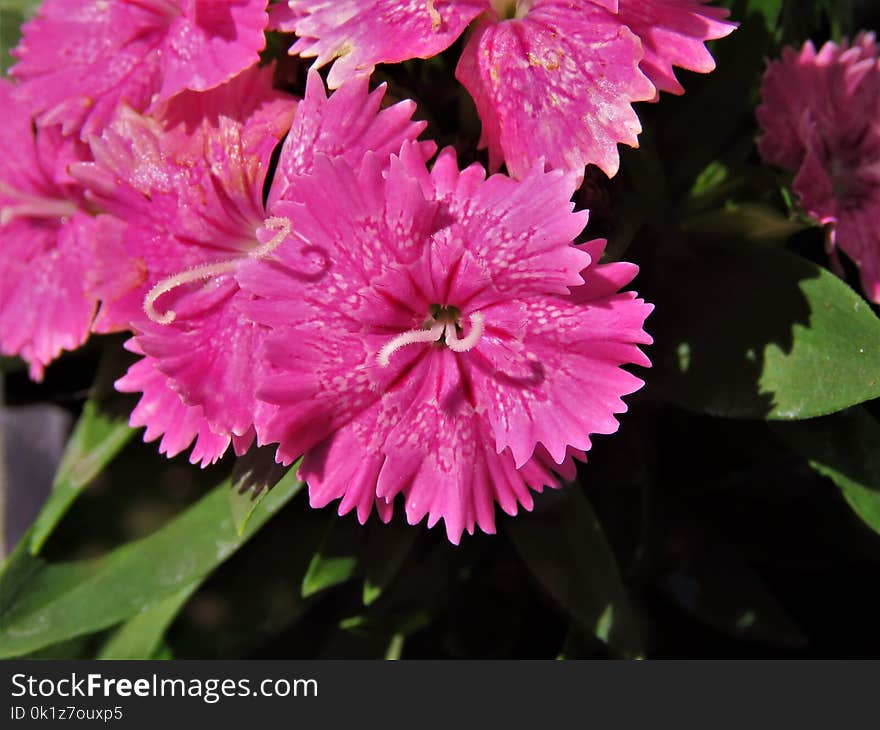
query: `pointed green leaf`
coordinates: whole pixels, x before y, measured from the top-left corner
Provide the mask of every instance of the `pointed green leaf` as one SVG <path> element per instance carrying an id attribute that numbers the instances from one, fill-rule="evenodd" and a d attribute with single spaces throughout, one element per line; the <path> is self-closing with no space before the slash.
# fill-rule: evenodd
<path id="1" fill-rule="evenodd" d="M 34 13 L 42 0 L 0 0 L 0 11 L 12 11 L 20 13 L 25 16 L 28 17 Z"/>
<path id="2" fill-rule="evenodd" d="M 125 418 L 104 412 L 95 400 L 88 400 L 67 446 L 56 474 L 51 494 L 34 522 L 30 536 L 30 551 L 36 556 L 58 523 L 82 491 L 123 448 L 132 438 L 135 431 L 129 427 Z"/>
<path id="3" fill-rule="evenodd" d="M 399 660 L 402 655 L 406 637 L 401 634 L 395 634 L 389 642 L 385 655 L 385 660 Z"/>
<path id="4" fill-rule="evenodd" d="M 834 482 L 851 508 L 866 525 L 880 534 L 880 424 L 865 408 L 853 408 L 846 412 L 823 418 L 800 423 L 776 424 L 775 431 L 793 449 L 807 459 L 811 467 Z"/>
<path id="5" fill-rule="evenodd" d="M 783 243 L 792 235 L 811 226 L 806 221 L 793 218 L 781 213 L 775 208 L 763 203 L 752 202 L 739 204 L 729 203 L 722 209 L 692 217 L 683 224 L 683 229 L 692 234 L 705 234 L 714 236 L 735 237 L 754 242 Z"/>
<path id="6" fill-rule="evenodd" d="M 684 251 L 669 252 L 643 268 L 640 291 L 657 306 L 647 326 L 656 343 L 651 352 L 654 368 L 648 376 L 650 390 L 687 409 L 716 416 L 794 420 L 829 414 L 880 395 L 880 322 L 866 301 L 834 274 L 788 251 L 741 242 L 705 241 Z"/>
<path id="7" fill-rule="evenodd" d="M 364 529 L 350 518 L 342 519 L 332 514 L 322 542 L 312 559 L 303 579 L 301 593 L 304 599 L 320 591 L 343 583 L 355 577 L 359 569 L 359 561 Z"/>
<path id="8" fill-rule="evenodd" d="M 14 61 L 9 51 L 16 46 L 19 40 L 21 26 L 30 14 L 35 10 L 38 0 L 0 0 L 0 73 L 5 73 Z"/>
<path id="9" fill-rule="evenodd" d="M 249 520 L 261 502 L 268 495 L 268 490 L 264 490 L 256 494 L 248 491 L 240 492 L 233 483 L 230 493 L 231 505 L 230 504 L 231 512 L 236 530 L 239 535 L 243 534 Z"/>
<path id="10" fill-rule="evenodd" d="M 585 630 L 625 656 L 638 658 L 644 654 L 641 632 L 634 615 L 614 557 L 590 504 L 577 484 L 537 496 L 535 510 L 532 514 L 524 513 L 506 522 L 506 529 L 520 555 L 533 575 Z"/>
<path id="11" fill-rule="evenodd" d="M 194 582 L 164 599 L 140 612 L 116 629 L 102 647 L 96 658 L 106 660 L 129 660 L 153 658 L 161 649 L 165 632 L 182 607 L 199 586 L 199 582 Z"/>
<path id="12" fill-rule="evenodd" d="M 260 503 L 274 486 L 291 470 L 295 473 L 298 468 L 298 462 L 292 466 L 284 466 L 275 462 L 275 449 L 271 447 L 253 447 L 245 454 L 237 459 L 233 470 L 232 487 L 230 494 L 232 516 L 239 535 L 243 534 L 248 522 Z"/>
<path id="13" fill-rule="evenodd" d="M 195 504 L 150 536 L 127 544 L 100 558 L 72 563 L 49 564 L 37 557 L 22 557 L 18 548 L 0 575 L 0 656 L 16 656 L 71 637 L 97 631 L 119 623 L 200 581 L 234 553 L 302 488 L 292 473 L 271 490 L 255 511 L 242 535 L 238 535 L 229 512 L 229 481 L 223 482 Z"/>

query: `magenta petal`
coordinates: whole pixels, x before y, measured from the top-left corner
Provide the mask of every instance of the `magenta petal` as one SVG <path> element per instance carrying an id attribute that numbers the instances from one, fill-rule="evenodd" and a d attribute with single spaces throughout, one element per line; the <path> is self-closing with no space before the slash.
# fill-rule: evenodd
<path id="1" fill-rule="evenodd" d="M 455 74 L 474 98 L 484 127 L 481 144 L 489 149 L 492 169 L 504 162 L 513 177 L 523 177 L 534 165 L 541 164 L 582 174 L 585 164 L 595 164 L 612 177 L 619 166 L 617 143 L 637 146 L 641 126 L 631 103 L 650 99 L 656 94 L 653 86 L 639 69 L 643 54 L 639 40 L 613 15 L 595 5 L 577 5 L 559 0 L 536 0 L 523 18 L 501 22 L 481 21 L 464 50 Z"/>
<path id="2" fill-rule="evenodd" d="M 178 395 L 169 387 L 167 378 L 157 370 L 155 361 L 150 358 L 143 358 L 130 367 L 126 375 L 115 383 L 120 392 L 142 392 L 142 397 L 130 416 L 130 425 L 134 428 L 145 426 L 144 442 L 151 442 L 161 437 L 159 451 L 171 458 L 190 447 L 195 439 L 195 445 L 190 456 L 191 463 L 200 463 L 204 467 L 219 460 L 227 449 L 230 441 L 229 436 L 221 436 L 214 433 L 203 415 L 200 406 L 192 407 L 185 405 Z"/>
<path id="3" fill-rule="evenodd" d="M 583 452 L 590 449 L 590 433 L 610 434 L 617 430 L 618 424 L 614 415 L 627 409 L 621 398 L 639 389 L 643 382 L 619 367 L 625 364 L 651 365 L 638 348 L 638 344 L 651 344 L 651 339 L 643 330 L 645 319 L 653 308 L 629 293 L 606 295 L 594 299 L 575 289 L 569 297 L 545 297 L 524 302 L 522 314 L 527 332 L 522 340 L 508 338 L 500 330 L 495 339 L 487 337 L 487 347 L 477 349 L 483 358 L 475 358 L 471 370 L 477 400 L 485 411 L 494 431 L 497 451 L 511 448 L 517 466 L 521 466 L 532 457 L 536 443 L 541 443 L 556 463 L 562 463 L 569 447 Z M 503 307 L 485 309 L 487 321 L 504 316 Z"/>
<path id="4" fill-rule="evenodd" d="M 227 81 L 259 61 L 259 53 L 265 46 L 264 31 L 268 22 L 265 0 L 229 0 L 225 2 L 214 0 L 184 0 L 182 7 L 182 14 L 170 23 L 162 43 L 161 65 L 162 85 L 158 92 L 160 99 L 166 99 L 186 89 L 204 91 Z"/>
<path id="5" fill-rule="evenodd" d="M 756 113 L 763 132 L 758 147 L 765 162 L 796 172 L 794 188 L 805 211 L 818 222 L 829 226 L 830 254 L 835 255 L 838 246 L 859 266 L 864 292 L 873 301 L 880 302 L 880 242 L 876 222 L 880 206 L 880 129 L 876 124 L 880 102 L 880 49 L 873 34 L 863 32 L 850 44 L 826 43 L 818 52 L 809 41 L 800 51 L 790 48 L 784 50 L 782 58 L 769 64 L 762 83 L 762 104 Z"/>
<path id="6" fill-rule="evenodd" d="M 290 52 L 309 58 L 316 57 L 315 66 L 320 67 L 333 62 L 328 81 L 331 88 L 337 88 L 346 80 L 361 74 L 369 75 L 377 63 L 394 63 L 413 58 L 428 58 L 448 48 L 458 37 L 472 19 L 489 8 L 489 0 L 427 0 L 420 2 L 403 3 L 398 0 L 297 0 L 293 6 L 300 15 L 292 24 L 299 37 Z"/>
<path id="7" fill-rule="evenodd" d="M 316 155 L 344 158 L 351 166 L 357 166 L 368 151 L 383 159 L 399 151 L 404 142 L 415 140 L 424 129 L 427 123 L 410 119 L 416 107 L 413 101 L 406 100 L 380 110 L 385 91 L 384 84 L 370 93 L 368 77 L 357 77 L 343 84 L 328 98 L 322 79 L 316 71 L 310 71 L 308 77 L 305 96 L 300 105 L 282 150 L 271 192 L 269 207 L 285 196 L 288 187 L 297 177 L 310 172 Z M 422 161 L 428 160 L 435 148 L 431 143 L 419 143 L 418 148 Z"/>
<path id="8" fill-rule="evenodd" d="M 163 326 L 144 321 L 136 340 L 140 349 L 154 360 L 156 369 L 168 376 L 174 389 L 185 403 L 192 406 L 198 405 L 216 432 L 243 435 L 251 429 L 255 407 L 253 397 L 262 369 L 253 363 L 252 353 L 257 352 L 265 332 L 242 314 L 236 301 L 243 296 L 232 282 L 219 280 L 178 300 L 175 305 L 179 317 L 174 323 Z"/>
<path id="9" fill-rule="evenodd" d="M 0 261 L 0 346 L 5 355 L 19 354 L 30 363 L 31 378 L 42 379 L 44 367 L 63 351 L 76 349 L 86 341 L 97 303 L 83 291 L 91 264 L 89 243 L 92 220 L 79 213 L 72 222 L 60 226 L 51 222 L 45 223 L 14 221 L 0 229 L 0 239 L 5 249 Z"/>
<path id="10" fill-rule="evenodd" d="M 31 378 L 42 379 L 44 367 L 63 351 L 75 349 L 86 340 L 96 307 L 96 298 L 90 288 L 104 228 L 84 211 L 83 192 L 69 176 L 68 168 L 72 162 L 84 159 L 89 151 L 77 140 L 63 137 L 58 127 L 41 128 L 34 132 L 28 110 L 14 100 L 14 86 L 6 80 L 0 80 L 0 105 L 6 113 L 0 132 L 0 351 L 7 355 L 19 355 L 30 363 Z"/>
<path id="11" fill-rule="evenodd" d="M 676 78 L 673 66 L 701 73 L 711 72 L 715 67 L 714 59 L 704 45 L 705 41 L 726 37 L 736 28 L 736 24 L 725 20 L 730 12 L 725 8 L 708 6 L 709 0 L 620 0 L 618 18 L 641 39 L 646 54 L 639 67 L 647 75 L 658 90 L 683 95 L 684 89 Z"/>
<path id="12" fill-rule="evenodd" d="M 163 99 L 184 89 L 203 90 L 219 85 L 255 63 L 264 44 L 263 30 L 269 20 L 261 0 L 237 0 L 221 3 L 214 0 L 142 0 L 138 2 L 98 2 L 94 0 L 44 0 L 33 19 L 24 25 L 22 41 L 13 53 L 19 60 L 11 72 L 22 84 L 17 94 L 36 114 L 41 125 L 62 124 L 66 135 L 79 132 L 84 140 L 104 129 L 122 103 L 138 111 L 146 111 L 158 93 Z"/>

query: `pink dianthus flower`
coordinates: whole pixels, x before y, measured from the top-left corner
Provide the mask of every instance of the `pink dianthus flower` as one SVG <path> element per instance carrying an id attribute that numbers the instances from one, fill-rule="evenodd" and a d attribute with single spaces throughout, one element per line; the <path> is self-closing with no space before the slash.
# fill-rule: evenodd
<path id="1" fill-rule="evenodd" d="M 794 189 L 808 215 L 829 226 L 828 249 L 833 258 L 838 246 L 859 268 L 864 291 L 872 301 L 880 303 L 880 101 L 880 49 L 873 33 L 862 33 L 851 44 L 827 42 L 819 51 L 808 41 L 800 51 L 787 47 L 782 58 L 768 65 L 762 85 L 763 103 L 756 113 L 763 132 L 758 144 L 764 162 L 795 172 Z"/>
<path id="2" fill-rule="evenodd" d="M 130 275 L 131 266 L 121 267 L 115 280 L 110 276 L 96 329 L 133 328 L 135 335 L 128 348 L 143 356 L 117 384 L 119 390 L 144 393 L 132 416 L 132 426 L 147 426 L 146 439 L 163 438 L 160 449 L 172 456 L 197 439 L 190 459 L 206 464 L 220 459 L 232 440 L 239 452 L 251 443 L 255 415 L 261 407 L 253 395 L 263 373 L 254 359 L 266 329 L 250 320 L 242 306 L 251 297 L 236 284 L 235 271 L 248 260 L 270 257 L 276 246 L 297 235 L 282 200 L 286 187 L 311 168 L 313 154 L 340 155 L 355 163 L 369 150 L 390 152 L 421 132 L 425 124 L 411 121 L 414 104 L 405 102 L 379 112 L 383 89 L 369 93 L 366 78 L 351 81 L 327 99 L 318 73 L 309 76 L 305 98 L 301 103 L 272 88 L 272 68 L 253 68 L 209 92 L 181 94 L 149 117 L 125 108 L 92 144 L 96 162 L 74 168 L 100 206 L 126 222 L 125 238 L 128 257 L 144 275 L 138 280 Z M 262 199 L 271 155 L 291 125 L 278 162 L 267 203 Z M 125 288 L 118 281 L 134 281 L 136 286 Z"/>
<path id="3" fill-rule="evenodd" d="M 29 111 L 14 100 L 14 84 L 0 78 L 0 107 L 5 111 L 0 131 L 0 350 L 5 355 L 19 355 L 30 364 L 30 377 L 41 380 L 45 366 L 65 350 L 73 350 L 87 340 L 97 303 L 93 287 L 96 274 L 94 263 L 96 252 L 105 240 L 111 241 L 116 231 L 113 222 L 93 216 L 83 196 L 83 190 L 68 174 L 69 163 L 90 159 L 89 149 L 77 139 L 65 138 L 57 126 L 34 129 Z"/>
<path id="4" fill-rule="evenodd" d="M 292 28 L 300 36 L 290 52 L 315 58 L 317 67 L 333 62 L 328 79 L 332 88 L 356 73 L 370 72 L 376 64 L 431 57 L 447 48 L 475 21 L 455 74 L 474 98 L 483 126 L 481 146 L 488 147 L 492 170 L 504 161 L 511 176 L 522 177 L 541 159 L 547 166 L 582 173 L 586 164 L 595 164 L 612 177 L 619 167 L 618 142 L 637 147 L 641 127 L 631 103 L 656 100 L 659 91 L 684 92 L 673 73 L 673 65 L 700 72 L 712 71 L 714 63 L 703 42 L 728 35 L 735 26 L 725 20 L 727 9 L 706 6 L 707 0 L 344 0 L 329 3 L 324 0 L 290 0 L 291 13 L 277 20 L 281 28 Z"/>
<path id="5" fill-rule="evenodd" d="M 34 111 L 40 124 L 62 124 L 65 135 L 80 132 L 84 140 L 107 125 L 122 102 L 140 112 L 187 89 L 201 91 L 217 86 L 257 62 L 265 43 L 264 33 L 268 20 L 265 0 L 64 0 L 43 0 L 34 18 L 24 25 L 22 41 L 12 54 L 20 60 L 10 72 L 21 82 L 18 97 Z"/>
<path id="6" fill-rule="evenodd" d="M 479 164 L 460 171 L 452 150 L 442 152 L 429 173 L 422 154 L 406 144 L 387 170 L 371 155 L 356 170 L 343 158 L 316 157 L 312 174 L 297 179 L 288 190 L 289 212 L 306 247 L 281 244 L 270 260 L 249 260 L 235 275 L 242 287 L 253 295 L 246 308 L 252 318 L 271 329 L 262 350 L 268 365 L 256 396 L 275 407 L 256 426 L 261 442 L 278 442 L 278 459 L 287 464 L 304 454 L 299 476 L 308 482 L 311 504 L 317 508 L 339 498 L 339 513 L 355 510 L 363 523 L 375 506 L 382 519 L 390 518 L 396 495 L 403 495 L 407 520 L 414 525 L 427 515 L 429 527 L 443 519 L 449 539 L 457 544 L 464 530 L 494 532 L 494 503 L 510 514 L 533 507 L 531 492 L 574 476 L 574 458 L 584 458 L 592 434 L 617 431 L 616 414 L 627 410 L 621 397 L 638 389 L 643 382 L 619 366 L 629 363 L 651 365 L 638 346 L 652 342 L 642 326 L 652 308 L 633 293 L 618 291 L 635 277 L 637 267 L 626 263 L 598 264 L 605 242 L 571 245 L 586 223 L 587 212 L 572 213 L 576 175 L 535 170 L 520 181 L 499 175 L 488 178 Z M 307 252 L 327 262 L 322 277 L 299 276 Z"/>

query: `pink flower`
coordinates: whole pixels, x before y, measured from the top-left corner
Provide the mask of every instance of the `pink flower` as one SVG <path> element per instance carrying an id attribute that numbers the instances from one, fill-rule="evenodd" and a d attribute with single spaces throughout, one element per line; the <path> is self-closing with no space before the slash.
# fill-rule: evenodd
<path id="1" fill-rule="evenodd" d="M 28 110 L 14 100 L 14 85 L 0 78 L 0 107 L 5 111 L 0 131 L 0 351 L 6 355 L 19 355 L 29 363 L 31 378 L 41 380 L 46 366 L 64 350 L 74 350 L 87 339 L 97 303 L 91 288 L 94 276 L 92 261 L 96 251 L 114 234 L 113 223 L 92 216 L 86 207 L 81 188 L 68 176 L 67 167 L 72 162 L 90 158 L 88 148 L 77 140 L 63 137 L 59 127 L 40 128 L 35 133 Z"/>
<path id="2" fill-rule="evenodd" d="M 794 189 L 808 214 L 829 227 L 829 253 L 835 258 L 837 245 L 859 266 L 864 292 L 872 301 L 880 303 L 880 234 L 877 227 L 880 214 L 880 49 L 873 34 L 863 32 L 851 44 L 826 43 L 818 52 L 809 41 L 800 52 L 790 48 L 785 49 L 782 59 L 769 64 L 762 85 L 763 104 L 756 113 L 763 131 L 758 147 L 765 162 L 796 172 Z"/>
<path id="3" fill-rule="evenodd" d="M 406 146 L 383 175 L 378 160 L 368 157 L 357 171 L 345 159 L 316 158 L 313 174 L 295 180 L 285 193 L 300 243 L 288 241 L 276 249 L 272 260 L 249 261 L 235 274 L 242 287 L 254 295 L 246 311 L 272 331 L 263 344 L 267 368 L 256 396 L 275 407 L 256 425 L 261 442 L 279 442 L 278 459 L 286 464 L 305 454 L 299 474 L 308 482 L 312 506 L 321 507 L 338 498 L 340 514 L 354 509 L 363 523 L 375 505 L 382 519 L 389 519 L 395 495 L 403 494 L 408 521 L 413 525 L 427 515 L 429 528 L 443 518 L 449 539 L 457 544 L 464 530 L 494 532 L 494 503 L 510 514 L 533 505 L 530 489 L 558 486 L 558 474 L 572 478 L 575 463 L 591 445 L 590 434 L 611 434 L 619 427 L 614 415 L 627 409 L 620 397 L 638 389 L 643 382 L 620 367 L 624 363 L 650 364 L 637 345 L 652 342 L 642 326 L 652 307 L 621 288 L 633 279 L 637 267 L 624 263 L 598 265 L 604 241 L 572 246 L 588 214 L 571 212 L 575 175 L 536 170 L 519 182 L 499 175 L 487 179 L 479 164 L 460 171 L 452 151 L 444 150 L 430 172 L 414 147 Z M 302 276 L 308 255 L 325 261 L 323 277 Z"/>
<path id="4" fill-rule="evenodd" d="M 36 113 L 40 124 L 62 124 L 65 135 L 80 131 L 84 140 L 108 124 L 121 102 L 139 111 L 146 110 L 155 100 L 162 101 L 187 89 L 202 91 L 217 86 L 257 62 L 265 43 L 264 32 L 268 19 L 265 0 L 112 0 L 44 0 L 35 17 L 24 26 L 22 41 L 13 54 L 20 60 L 11 72 L 21 83 L 19 97 Z"/>
<path id="5" fill-rule="evenodd" d="M 300 37 L 290 51 L 316 60 L 317 67 L 333 62 L 328 81 L 333 87 L 354 74 L 371 71 L 375 64 L 430 57 L 447 48 L 476 19 L 455 74 L 473 96 L 483 124 L 481 144 L 489 149 L 491 167 L 496 170 L 503 160 L 512 176 L 522 177 L 542 159 L 547 167 L 581 172 L 591 162 L 613 177 L 619 166 L 617 143 L 637 146 L 641 128 L 631 103 L 656 99 L 659 91 L 684 92 L 673 73 L 673 65 L 706 73 L 715 66 L 703 42 L 730 34 L 735 25 L 724 21 L 726 9 L 705 6 L 706 0 L 428 0 L 421 2 L 346 0 L 329 4 L 321 0 L 290 0 L 293 15 L 286 18 L 285 27 L 293 27 Z"/>
<path id="6" fill-rule="evenodd" d="M 191 459 L 209 463 L 221 457 L 232 440 L 240 451 L 252 441 L 254 414 L 267 406 L 256 403 L 253 395 L 263 373 L 254 359 L 266 329 L 250 320 L 242 307 L 252 296 L 240 290 L 234 274 L 245 262 L 270 256 L 275 247 L 297 234 L 280 199 L 286 187 L 311 168 L 313 154 L 341 155 L 355 163 L 370 149 L 387 156 L 406 140 L 415 138 L 425 125 L 409 120 L 415 105 L 406 102 L 379 112 L 383 89 L 369 93 L 366 79 L 352 81 L 327 99 L 319 75 L 310 75 L 305 98 L 298 106 L 293 99 L 272 89 L 272 68 L 252 69 L 210 92 L 181 94 L 162 108 L 154 120 L 126 108 L 92 145 L 96 164 L 78 166 L 74 172 L 90 187 L 94 201 L 127 222 L 126 238 L 129 259 L 140 260 L 146 277 L 128 290 L 110 277 L 104 302 L 97 325 L 104 330 L 130 325 L 136 333 L 130 348 L 144 356 L 117 385 L 121 390 L 144 392 L 131 424 L 147 426 L 148 440 L 164 434 L 162 449 L 172 456 L 198 439 Z M 267 204 L 262 200 L 271 154 L 293 121 L 283 147 Z M 131 280 L 127 267 L 119 278 Z"/>

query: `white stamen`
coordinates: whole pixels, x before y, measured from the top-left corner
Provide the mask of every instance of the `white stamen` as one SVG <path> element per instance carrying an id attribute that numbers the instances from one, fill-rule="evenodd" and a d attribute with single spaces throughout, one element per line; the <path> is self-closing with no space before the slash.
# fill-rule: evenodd
<path id="1" fill-rule="evenodd" d="M 254 259 L 260 259 L 265 257 L 274 251 L 291 233 L 291 222 L 287 217 L 275 217 L 266 218 L 261 226 L 276 231 L 276 235 L 266 242 L 249 252 L 248 256 Z"/>
<path id="2" fill-rule="evenodd" d="M 476 345 L 483 333 L 484 329 L 484 317 L 480 312 L 476 312 L 471 315 L 470 320 L 471 327 L 470 331 L 466 337 L 459 339 L 456 330 L 456 325 L 452 323 L 446 323 L 445 328 L 446 335 L 445 338 L 447 346 L 454 352 L 465 352 L 470 350 Z"/>
<path id="3" fill-rule="evenodd" d="M 171 324 L 176 318 L 176 312 L 170 308 L 162 315 L 156 310 L 155 305 L 158 298 L 180 286 L 198 281 L 209 279 L 234 271 L 242 259 L 236 258 L 228 261 L 201 265 L 162 280 L 151 289 L 144 299 L 143 307 L 146 314 L 152 321 L 164 325 Z M 277 231 L 275 237 L 248 252 L 247 258 L 262 259 L 272 253 L 291 233 L 291 221 L 283 217 L 271 217 L 263 220 L 262 227 Z"/>
<path id="4" fill-rule="evenodd" d="M 439 319 L 428 320 L 433 323 L 429 329 L 412 330 L 402 333 L 391 340 L 381 349 L 377 356 L 377 360 L 380 366 L 387 367 L 390 363 L 391 356 L 398 350 L 408 345 L 418 343 L 433 343 L 444 337 L 445 343 L 452 351 L 460 353 L 469 351 L 477 344 L 484 331 L 484 316 L 477 311 L 470 316 L 471 331 L 463 338 L 458 338 L 456 322 L 450 320 L 449 313 L 439 313 Z"/>
<path id="5" fill-rule="evenodd" d="M 402 348 L 408 345 L 418 343 L 429 343 L 437 341 L 443 334 L 446 324 L 437 321 L 429 330 L 413 330 L 402 333 L 391 340 L 381 349 L 376 359 L 381 367 L 387 367 L 390 363 L 390 358 L 393 353 Z"/>
<path id="6" fill-rule="evenodd" d="M 0 208 L 0 226 L 5 225 L 16 218 L 21 217 L 50 218 L 65 218 L 73 215 L 79 210 L 75 201 L 31 195 L 15 189 L 0 180 L 0 194 L 19 202 Z"/>
<path id="7" fill-rule="evenodd" d="M 165 279 L 156 284 L 145 297 L 143 306 L 145 312 L 150 319 L 158 324 L 167 325 L 172 323 L 176 318 L 176 312 L 172 309 L 167 310 L 164 314 L 160 314 L 155 308 L 155 304 L 158 298 L 165 294 L 182 285 L 202 280 L 213 278 L 232 271 L 238 266 L 238 259 L 234 260 L 198 266 Z"/>

